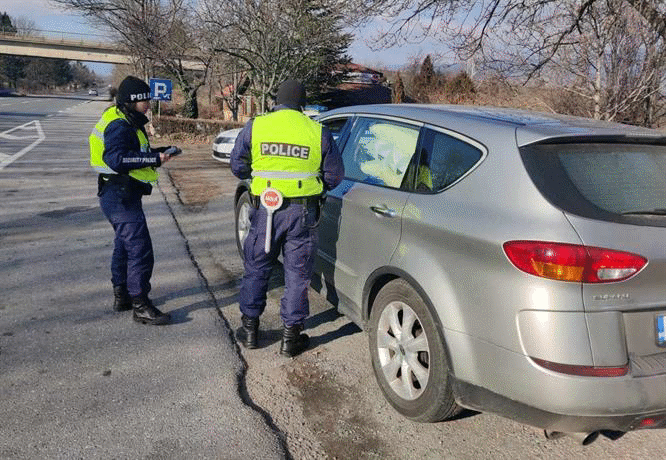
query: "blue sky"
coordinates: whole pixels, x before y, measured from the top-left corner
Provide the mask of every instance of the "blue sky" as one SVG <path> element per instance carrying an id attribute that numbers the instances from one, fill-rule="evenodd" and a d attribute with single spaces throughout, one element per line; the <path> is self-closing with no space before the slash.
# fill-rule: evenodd
<path id="1" fill-rule="evenodd" d="M 46 0 L 0 0 L 0 12 L 5 12 L 14 18 L 23 17 L 33 21 L 38 29 L 61 32 L 65 32 L 64 38 L 72 38 L 79 34 L 95 34 L 96 32 L 85 19 L 61 10 Z M 391 68 L 399 68 L 408 63 L 411 57 L 418 56 L 424 57 L 429 53 L 434 53 L 441 45 L 430 43 L 419 44 L 399 47 L 377 51 L 373 51 L 365 42 L 364 38 L 370 38 L 373 32 L 372 28 L 359 31 L 355 31 L 357 38 L 348 51 L 354 62 L 371 67 L 385 66 Z M 107 74 L 111 72 L 112 65 L 96 63 L 85 63 L 98 74 Z"/>

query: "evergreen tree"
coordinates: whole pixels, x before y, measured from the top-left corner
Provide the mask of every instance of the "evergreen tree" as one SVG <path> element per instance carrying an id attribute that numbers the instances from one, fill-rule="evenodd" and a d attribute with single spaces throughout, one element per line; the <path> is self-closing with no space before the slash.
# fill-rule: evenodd
<path id="1" fill-rule="evenodd" d="M 4 11 L 0 17 L 0 33 L 7 35 L 16 35 L 17 29 L 13 25 L 10 16 Z"/>
<path id="2" fill-rule="evenodd" d="M 425 103 L 430 102 L 430 95 L 436 90 L 439 85 L 439 80 L 434 68 L 430 55 L 427 55 L 422 64 L 418 73 L 414 78 L 412 84 L 412 92 L 417 101 Z"/>
<path id="3" fill-rule="evenodd" d="M 68 61 L 64 59 L 35 58 L 30 60 L 25 69 L 26 78 L 29 80 L 30 86 L 35 88 L 50 89 L 54 89 L 65 85 L 72 81 L 73 75 L 72 69 Z"/>
<path id="4" fill-rule="evenodd" d="M 435 72 L 431 57 L 430 55 L 427 55 L 422 64 L 419 74 L 423 84 L 426 87 L 432 87 L 435 82 L 436 78 Z"/>
<path id="5" fill-rule="evenodd" d="M 18 80 L 24 77 L 24 69 L 28 59 L 10 55 L 0 55 L 0 83 L 8 83 L 10 87 L 17 88 Z M 7 35 L 16 35 L 17 29 L 12 23 L 11 17 L 5 12 L 0 15 L 0 33 Z"/>

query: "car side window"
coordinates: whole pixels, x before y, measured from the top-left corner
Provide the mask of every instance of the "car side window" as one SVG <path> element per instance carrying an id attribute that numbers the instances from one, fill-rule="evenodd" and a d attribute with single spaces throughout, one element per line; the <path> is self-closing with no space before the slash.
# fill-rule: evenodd
<path id="1" fill-rule="evenodd" d="M 455 182 L 473 167 L 482 158 L 482 152 L 479 148 L 453 136 L 426 128 L 422 139 L 418 164 L 415 173 L 416 191 L 426 192 L 435 192 L 443 190 Z"/>
<path id="2" fill-rule="evenodd" d="M 396 188 L 400 188 L 410 162 L 414 155 L 419 134 L 419 128 L 389 120 L 366 118 L 361 117 L 355 124 L 349 140 L 343 151 L 343 158 L 345 167 L 346 177 L 357 181 Z"/>
<path id="3" fill-rule="evenodd" d="M 321 123 L 328 128 L 333 138 L 338 144 L 340 147 L 340 138 L 347 123 L 349 119 L 348 117 L 343 117 L 322 121 Z"/>

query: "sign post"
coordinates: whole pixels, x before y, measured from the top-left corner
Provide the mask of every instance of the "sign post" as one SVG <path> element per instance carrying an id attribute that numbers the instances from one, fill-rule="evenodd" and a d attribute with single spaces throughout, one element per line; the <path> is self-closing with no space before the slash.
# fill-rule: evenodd
<path id="1" fill-rule="evenodd" d="M 161 116 L 160 109 L 161 111 L 160 101 L 172 101 L 172 84 L 171 80 L 165 79 L 150 78 L 149 82 L 151 91 L 151 98 L 158 101 L 158 116 Z"/>

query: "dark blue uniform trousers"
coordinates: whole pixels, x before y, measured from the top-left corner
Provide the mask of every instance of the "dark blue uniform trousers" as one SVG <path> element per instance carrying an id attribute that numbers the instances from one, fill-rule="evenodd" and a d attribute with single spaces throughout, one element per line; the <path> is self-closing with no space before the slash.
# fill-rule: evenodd
<path id="1" fill-rule="evenodd" d="M 282 252 L 285 278 L 285 290 L 281 301 L 280 314 L 284 325 L 289 326 L 302 323 L 309 314 L 308 288 L 312 274 L 318 239 L 316 224 L 318 210 L 316 205 L 291 204 L 274 212 L 272 225 L 271 248 L 269 253 L 265 254 L 265 241 L 267 210 L 261 205 L 250 214 L 251 226 L 244 247 L 245 272 L 240 291 L 240 310 L 246 316 L 257 319 L 265 309 L 269 278 L 273 267 L 277 264 L 278 255 Z"/>
<path id="2" fill-rule="evenodd" d="M 114 247 L 111 262 L 111 280 L 114 286 L 126 284 L 129 294 L 134 297 L 139 296 L 147 296 L 151 289 L 150 280 L 152 275 L 154 263 L 154 257 L 152 244 L 141 202 L 142 194 L 134 192 L 128 196 L 123 194 L 119 187 L 109 185 L 104 187 L 99 198 L 101 209 L 111 224 L 115 232 Z"/>

